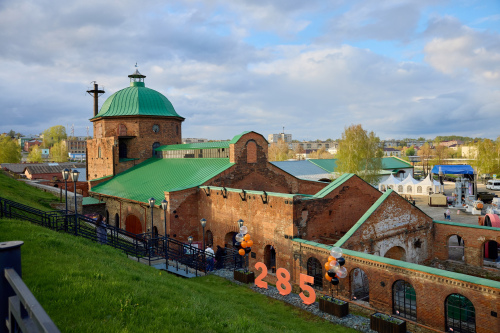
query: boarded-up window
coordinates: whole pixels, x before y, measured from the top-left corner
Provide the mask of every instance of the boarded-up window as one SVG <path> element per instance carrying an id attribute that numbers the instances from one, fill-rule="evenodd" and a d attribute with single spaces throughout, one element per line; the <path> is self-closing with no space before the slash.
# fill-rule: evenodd
<path id="1" fill-rule="evenodd" d="M 124 124 L 120 124 L 118 127 L 118 136 L 127 136 L 127 129 L 125 125 Z"/>
<path id="2" fill-rule="evenodd" d="M 100 123 L 96 124 L 95 129 L 95 138 L 101 138 L 102 136 L 102 125 L 103 124 Z"/>
<path id="3" fill-rule="evenodd" d="M 257 163 L 257 146 L 255 142 L 253 141 L 249 141 L 247 144 L 247 163 Z"/>

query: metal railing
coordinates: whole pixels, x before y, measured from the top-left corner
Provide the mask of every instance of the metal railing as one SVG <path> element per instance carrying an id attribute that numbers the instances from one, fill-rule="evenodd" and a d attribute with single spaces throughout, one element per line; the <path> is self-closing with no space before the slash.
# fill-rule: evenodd
<path id="1" fill-rule="evenodd" d="M 57 333 L 59 330 L 39 303 L 21 278 L 21 253 L 20 248 L 24 242 L 21 241 L 13 241 L 9 242 L 0 243 L 0 326 L 0 333 L 7 332 L 36 332 Z"/>

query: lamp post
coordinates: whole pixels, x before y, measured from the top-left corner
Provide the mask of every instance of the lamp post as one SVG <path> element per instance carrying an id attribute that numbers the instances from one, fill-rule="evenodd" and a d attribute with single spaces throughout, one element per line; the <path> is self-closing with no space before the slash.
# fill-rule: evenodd
<path id="1" fill-rule="evenodd" d="M 200 223 L 202 227 L 202 236 L 203 250 L 203 255 L 204 263 L 206 263 L 206 259 L 205 244 L 205 236 L 204 231 L 207 221 L 206 219 L 202 218 L 200 221 Z"/>
<path id="2" fill-rule="evenodd" d="M 149 203 L 151 210 L 151 238 L 153 238 L 153 226 L 154 228 L 153 221 L 153 210 L 155 203 L 155 198 L 150 197 L 152 198 L 149 199 Z"/>
<path id="3" fill-rule="evenodd" d="M 242 219 L 239 219 L 237 222 L 240 229 L 242 226 L 243 226 L 244 222 Z"/>
<path id="4" fill-rule="evenodd" d="M 65 213 L 65 217 L 64 228 L 67 233 L 68 226 L 68 222 L 67 217 L 68 211 L 67 188 L 67 181 L 69 177 L 70 171 L 69 169 L 65 168 L 62 172 L 62 176 L 64 180 L 65 184 L 65 208 L 66 206 Z"/>
<path id="5" fill-rule="evenodd" d="M 70 171 L 69 169 L 65 168 L 62 172 L 62 176 L 64 180 L 65 184 L 65 193 L 66 211 L 66 215 L 67 213 L 68 208 L 67 197 L 67 181 L 69 177 Z"/>
<path id="6" fill-rule="evenodd" d="M 166 240 L 167 235 L 167 231 L 166 216 L 166 212 L 168 205 L 168 201 L 164 199 L 163 201 L 162 199 L 161 205 L 164 212 L 164 234 Z"/>
<path id="7" fill-rule="evenodd" d="M 76 169 L 73 169 L 71 172 L 71 177 L 74 183 L 74 191 L 75 217 L 74 228 L 75 228 L 74 232 L 76 236 L 77 234 L 77 206 L 76 187 L 76 182 L 78 181 L 79 173 Z"/>

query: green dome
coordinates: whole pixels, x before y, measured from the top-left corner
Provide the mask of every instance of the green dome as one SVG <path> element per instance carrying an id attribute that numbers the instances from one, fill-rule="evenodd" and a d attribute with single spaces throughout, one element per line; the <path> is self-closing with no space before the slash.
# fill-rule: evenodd
<path id="1" fill-rule="evenodd" d="M 146 88 L 143 82 L 131 82 L 131 86 L 115 93 L 108 98 L 103 105 L 100 111 L 93 119 L 101 117 L 130 116 L 137 116 L 141 115 L 146 116 L 159 116 L 178 117 L 184 119 L 178 115 L 170 101 L 162 94 L 152 89 Z"/>

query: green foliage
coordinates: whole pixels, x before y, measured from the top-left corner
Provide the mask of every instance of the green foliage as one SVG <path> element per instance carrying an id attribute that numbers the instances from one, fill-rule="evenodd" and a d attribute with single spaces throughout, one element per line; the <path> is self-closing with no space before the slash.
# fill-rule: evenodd
<path id="1" fill-rule="evenodd" d="M 434 142 L 451 141 L 457 140 L 465 142 L 469 142 L 473 141 L 473 138 L 469 137 L 460 136 L 454 135 L 450 135 L 452 136 L 437 136 L 434 140 Z"/>
<path id="2" fill-rule="evenodd" d="M 272 143 L 269 148 L 268 153 L 268 157 L 269 161 L 284 161 L 294 157 L 294 154 L 292 150 L 290 150 L 288 144 L 282 140 L 278 140 L 278 142 L 276 143 Z"/>
<path id="3" fill-rule="evenodd" d="M 415 156 L 415 151 L 414 146 L 412 146 L 406 150 L 405 153 L 406 156 Z"/>
<path id="4" fill-rule="evenodd" d="M 379 181 L 382 164 L 382 159 L 383 153 L 380 147 L 380 140 L 373 131 L 369 133 L 363 129 L 359 123 L 358 125 L 352 125 L 345 129 L 339 142 L 339 148 L 336 156 L 337 160 L 337 169 L 339 174 L 348 173 L 355 173 L 369 183 L 375 184 Z"/>
<path id="5" fill-rule="evenodd" d="M 67 162 L 68 160 L 68 153 L 65 144 L 62 142 L 56 142 L 50 150 L 50 159 L 55 162 Z"/>
<path id="6" fill-rule="evenodd" d="M 54 203 L 58 201 L 57 197 L 50 193 L 44 192 L 32 186 L 30 186 L 21 181 L 19 181 L 7 176 L 4 171 L 0 171 L 0 196 L 4 198 L 18 202 L 22 204 L 29 205 L 34 208 L 46 211 L 53 210 L 50 205 L 50 203 Z"/>
<path id="7" fill-rule="evenodd" d="M 42 156 L 42 152 L 38 145 L 34 145 L 31 150 L 27 158 L 28 162 L 33 163 L 39 163 L 43 162 Z"/>
<path id="8" fill-rule="evenodd" d="M 181 278 L 133 261 L 120 251 L 88 240 L 57 232 L 23 221 L 2 219 L 0 223 L 0 241 L 23 240 L 22 253 L 23 279 L 48 314 L 62 332 L 278 332 L 356 332 L 351 329 L 335 325 L 301 310 L 257 293 L 246 287 L 237 285 L 225 279 L 213 275 L 190 279 Z"/>
<path id="9" fill-rule="evenodd" d="M 20 163 L 22 155 L 21 154 L 21 148 L 17 141 L 18 140 L 13 139 L 9 136 L 5 136 L 1 135 L 0 138 L 0 163 Z"/>
<path id="10" fill-rule="evenodd" d="M 478 174 L 491 174 L 500 173 L 500 137 L 495 141 L 488 139 L 480 140 L 475 143 L 474 146 L 477 150 L 477 158 L 472 162 L 473 166 L 478 170 Z"/>
<path id="11" fill-rule="evenodd" d="M 65 127 L 61 125 L 58 125 L 51 127 L 43 132 L 43 140 L 44 146 L 45 148 L 49 148 L 63 140 L 67 139 L 67 136 Z"/>

